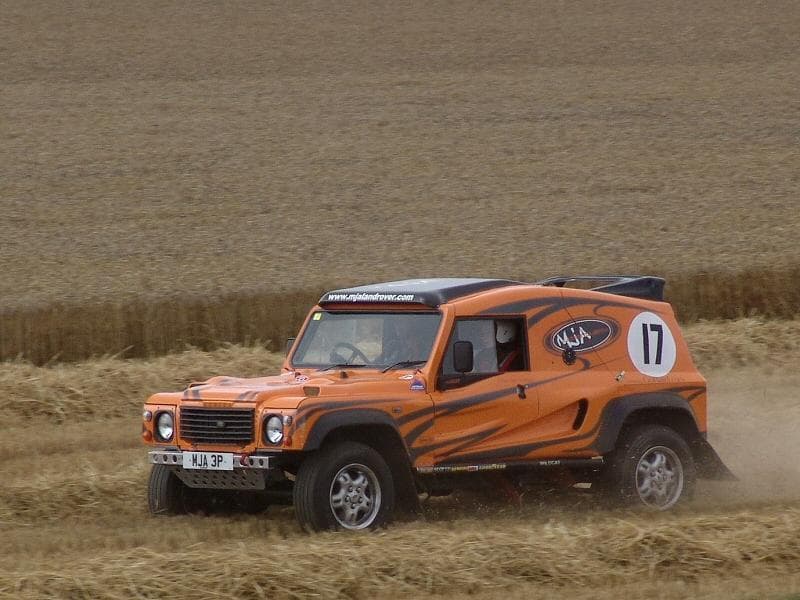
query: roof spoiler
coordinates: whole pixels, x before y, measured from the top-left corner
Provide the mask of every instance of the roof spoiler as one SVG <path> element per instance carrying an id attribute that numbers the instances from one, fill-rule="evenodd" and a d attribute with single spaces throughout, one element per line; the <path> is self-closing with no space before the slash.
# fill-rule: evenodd
<path id="1" fill-rule="evenodd" d="M 663 301 L 663 291 L 665 282 L 663 278 L 652 276 L 627 276 L 615 275 L 613 276 L 576 276 L 552 277 L 536 282 L 538 285 L 559 287 L 563 287 L 567 284 L 575 282 L 582 282 L 599 283 L 599 286 L 588 288 L 594 291 L 650 300 Z"/>

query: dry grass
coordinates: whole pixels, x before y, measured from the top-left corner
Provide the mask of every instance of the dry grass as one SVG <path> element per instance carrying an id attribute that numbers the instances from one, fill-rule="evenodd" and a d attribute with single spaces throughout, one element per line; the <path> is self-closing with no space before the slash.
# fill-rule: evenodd
<path id="1" fill-rule="evenodd" d="M 590 495 L 567 492 L 528 496 L 520 509 L 484 497 L 432 499 L 426 506 L 424 521 L 403 522 L 375 535 L 305 535 L 297 528 L 291 509 L 275 506 L 260 516 L 229 515 L 154 519 L 147 515 L 145 501 L 147 467 L 139 440 L 138 412 L 147 392 L 180 387 L 192 379 L 218 373 L 253 375 L 273 371 L 281 358 L 260 348 L 230 347 L 210 353 L 194 350 L 150 360 L 109 359 L 37 367 L 23 363 L 5 363 L 0 371 L 0 407 L 9 417 L 0 428 L 0 530 L 4 551 L 0 556 L 0 598 L 156 598 L 199 595 L 222 598 L 273 598 L 474 597 L 480 600 L 559 596 L 590 600 L 625 596 L 676 600 L 691 596 L 710 599 L 747 598 L 786 600 L 800 591 L 796 565 L 800 559 L 800 466 L 780 459 L 794 442 L 800 417 L 799 379 L 790 367 L 800 358 L 800 348 L 793 344 L 800 324 L 752 320 L 688 326 L 686 335 L 710 381 L 712 442 L 742 481 L 701 486 L 694 502 L 682 511 L 656 516 L 604 510 Z M 723 371 L 710 368 L 720 363 L 749 365 Z"/>
<path id="2" fill-rule="evenodd" d="M 696 363 L 702 372 L 712 369 L 746 367 L 752 365 L 760 365 L 764 368 L 778 372 L 787 369 L 791 370 L 800 358 L 800 320 L 782 321 L 749 318 L 730 321 L 707 321 L 695 323 L 684 328 L 684 334 Z"/>
<path id="3" fill-rule="evenodd" d="M 273 529 L 247 540 L 182 546 L 166 551 L 136 548 L 101 557 L 82 556 L 62 559 L 56 569 L 46 561 L 32 561 L 22 569 L 5 571 L 0 577 L 0 593 L 10 598 L 155 598 L 197 594 L 200 589 L 205 597 L 249 599 L 315 597 L 332 598 L 374 598 L 389 593 L 406 597 L 435 594 L 445 595 L 507 589 L 529 584 L 548 584 L 552 593 L 562 586 L 608 586 L 646 578 L 694 580 L 708 573 L 746 575 L 749 571 L 791 574 L 800 554 L 800 510 L 790 507 L 773 507 L 778 514 L 751 511 L 649 518 L 599 515 L 590 521 L 574 516 L 544 520 L 534 514 L 494 517 L 488 530 L 485 522 L 463 519 L 454 524 L 408 525 L 370 536 L 335 534 L 285 537 Z"/>
<path id="4" fill-rule="evenodd" d="M 111 417 L 134 415 L 133 407 L 138 407 L 148 395 L 158 390 L 183 389 L 190 381 L 203 380 L 215 375 L 228 374 L 243 376 L 254 376 L 277 372 L 283 357 L 259 347 L 230 346 L 210 352 L 192 349 L 177 354 L 145 360 L 133 360 L 107 357 L 76 364 L 57 363 L 44 367 L 37 367 L 27 362 L 5 362 L 0 372 L 1 407 L 5 410 L 24 419 L 33 416 L 50 416 L 60 421 L 82 419 L 87 415 Z"/>
<path id="5" fill-rule="evenodd" d="M 256 376 L 278 372 L 283 356 L 259 346 L 229 346 L 210 351 L 189 349 L 179 353 L 147 359 L 127 359 L 109 356 L 73 364 L 58 362 L 42 367 L 20 360 L 0 363 L 0 410 L 23 419 L 40 416 L 52 417 L 61 422 L 84 419 L 86 415 L 111 417 L 134 416 L 147 395 L 159 390 L 182 389 L 191 381 L 202 380 L 215 375 Z M 700 370 L 758 364 L 777 370 L 796 364 L 800 356 L 800 321 L 775 321 L 750 318 L 724 322 L 701 322 L 685 327 L 685 336 Z"/>

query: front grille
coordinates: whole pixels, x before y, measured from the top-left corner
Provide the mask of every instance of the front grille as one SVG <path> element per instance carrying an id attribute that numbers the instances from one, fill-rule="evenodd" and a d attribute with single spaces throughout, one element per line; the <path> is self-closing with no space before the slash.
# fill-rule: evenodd
<path id="1" fill-rule="evenodd" d="M 227 444 L 246 445 L 253 441 L 254 431 L 254 409 L 217 409 L 195 408 L 183 408 L 180 412 L 179 432 L 182 438 L 195 443 L 216 444 Z"/>

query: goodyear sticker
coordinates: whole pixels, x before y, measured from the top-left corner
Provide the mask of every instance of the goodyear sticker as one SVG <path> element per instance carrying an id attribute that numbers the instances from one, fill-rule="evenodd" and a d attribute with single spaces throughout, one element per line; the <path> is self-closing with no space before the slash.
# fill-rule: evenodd
<path id="1" fill-rule="evenodd" d="M 417 467 L 417 471 L 420 473 L 451 473 L 472 472 L 476 472 L 496 470 L 503 470 L 507 468 L 507 464 L 503 463 L 495 463 L 493 464 L 467 465 L 447 465 L 425 466 Z"/>

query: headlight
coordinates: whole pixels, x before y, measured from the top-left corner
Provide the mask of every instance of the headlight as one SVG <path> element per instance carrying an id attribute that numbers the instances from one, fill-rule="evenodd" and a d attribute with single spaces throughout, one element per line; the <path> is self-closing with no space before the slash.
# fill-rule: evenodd
<path id="1" fill-rule="evenodd" d="M 166 442 L 170 441 L 174 434 L 174 421 L 172 413 L 168 412 L 162 412 L 158 414 L 156 421 L 156 436 L 159 441 Z"/>
<path id="2" fill-rule="evenodd" d="M 266 422 L 265 433 L 265 437 L 268 442 L 275 445 L 280 444 L 283 439 L 284 434 L 283 429 L 283 420 L 280 416 L 274 415 L 268 418 Z"/>

